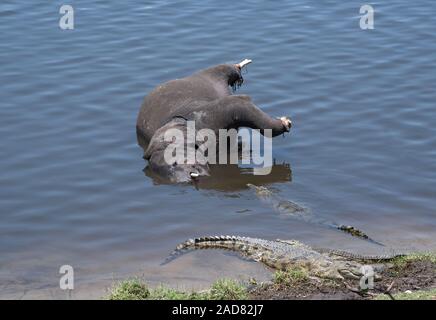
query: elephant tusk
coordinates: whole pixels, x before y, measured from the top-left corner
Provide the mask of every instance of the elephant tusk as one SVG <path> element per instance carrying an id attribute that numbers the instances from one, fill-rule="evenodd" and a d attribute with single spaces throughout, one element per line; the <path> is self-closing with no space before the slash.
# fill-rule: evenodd
<path id="1" fill-rule="evenodd" d="M 252 60 L 248 59 L 244 59 L 244 60 L 237 64 L 237 66 L 241 69 L 252 62 Z"/>

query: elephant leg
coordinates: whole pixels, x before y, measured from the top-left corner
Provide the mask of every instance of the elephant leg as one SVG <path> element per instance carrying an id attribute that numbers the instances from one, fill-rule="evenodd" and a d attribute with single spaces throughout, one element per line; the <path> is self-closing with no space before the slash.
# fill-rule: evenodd
<path id="1" fill-rule="evenodd" d="M 291 126 L 290 118 L 284 117 L 277 119 L 270 116 L 264 112 L 254 104 L 248 96 L 244 95 L 232 95 L 214 101 L 194 111 L 189 118 L 195 120 L 197 128 L 208 128 L 213 130 L 246 127 L 254 129 L 259 129 L 263 135 L 265 129 L 271 129 L 273 137 L 289 131 Z"/>

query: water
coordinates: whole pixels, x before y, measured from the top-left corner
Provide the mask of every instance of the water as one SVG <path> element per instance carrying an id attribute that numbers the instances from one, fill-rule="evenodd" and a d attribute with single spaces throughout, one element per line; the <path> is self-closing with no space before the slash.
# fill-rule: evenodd
<path id="1" fill-rule="evenodd" d="M 142 274 L 151 284 L 164 283 L 197 289 L 222 276 L 268 278 L 269 272 L 263 267 L 217 251 L 191 253 L 162 268 L 160 263 L 177 243 L 193 236 L 208 234 L 236 234 L 268 238 L 294 238 L 314 245 L 366 252 L 380 250 L 371 244 L 334 231 L 277 214 L 243 186 L 252 179 L 233 168 L 223 169 L 213 183 L 198 190 L 192 187 L 161 185 L 148 176 L 135 133 L 136 116 L 144 95 L 161 82 L 187 75 L 202 68 L 224 62 L 238 62 L 245 58 L 253 59 L 240 92 L 251 95 L 255 103 L 273 116 L 290 115 L 294 124 L 292 135 L 274 139 L 274 156 L 280 164 L 272 176 L 257 181 L 277 189 L 280 196 L 307 207 L 321 218 L 355 226 L 389 247 L 434 250 L 436 246 L 436 125 L 435 2 L 428 0 L 413 4 L 405 0 L 372 3 L 376 10 L 374 31 L 359 29 L 359 1 L 244 1 L 112 1 L 71 1 L 75 11 L 75 31 L 63 31 L 58 26 L 60 1 L 20 3 L 4 0 L 0 6 L 0 84 L 0 171 L 0 298 L 99 298 L 114 281 Z M 69 295 L 59 289 L 59 266 L 70 263 L 75 269 L 75 290 Z"/>

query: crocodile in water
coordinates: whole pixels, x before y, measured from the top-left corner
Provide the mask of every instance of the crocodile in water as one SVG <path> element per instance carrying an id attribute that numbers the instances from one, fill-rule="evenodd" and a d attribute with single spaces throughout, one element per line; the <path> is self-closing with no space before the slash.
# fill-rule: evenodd
<path id="1" fill-rule="evenodd" d="M 383 246 L 383 244 L 372 239 L 363 232 L 355 227 L 339 224 L 314 216 L 310 210 L 294 202 L 281 198 L 275 194 L 269 189 L 263 186 L 256 186 L 252 184 L 246 184 L 249 188 L 255 191 L 257 197 L 264 202 L 272 206 L 277 212 L 291 216 L 296 219 L 304 221 L 309 223 L 313 223 L 337 230 L 339 230 L 358 238 Z"/>

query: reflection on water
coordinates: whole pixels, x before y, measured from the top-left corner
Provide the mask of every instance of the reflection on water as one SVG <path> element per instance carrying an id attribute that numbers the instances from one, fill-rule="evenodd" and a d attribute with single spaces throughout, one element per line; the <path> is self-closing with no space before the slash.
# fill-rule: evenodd
<path id="1" fill-rule="evenodd" d="M 271 169 L 271 173 L 267 175 L 253 175 L 253 168 L 241 168 L 237 165 L 210 165 L 210 176 L 198 178 L 194 185 L 198 189 L 211 189 L 226 192 L 233 192 L 248 189 L 247 184 L 264 185 L 283 182 L 290 182 L 292 178 L 292 173 L 289 165 L 284 163 L 285 164 L 274 164 Z M 164 178 L 156 174 L 147 165 L 144 171 L 145 175 L 151 178 L 155 184 L 169 184 L 170 182 Z"/>
<path id="2" fill-rule="evenodd" d="M 266 185 L 283 182 L 290 182 L 292 179 L 292 173 L 290 165 L 287 163 L 277 164 L 276 159 L 273 159 L 272 167 L 260 167 L 254 168 L 246 165 L 228 164 L 214 164 L 209 165 L 210 169 L 210 176 L 206 176 L 200 177 L 194 180 L 193 184 L 196 189 L 209 189 L 226 192 L 233 192 L 249 188 L 246 184 L 262 185 Z M 143 170 L 146 176 L 152 179 L 154 184 L 158 185 L 163 184 L 173 184 L 170 180 L 163 176 L 153 171 L 148 164 Z M 142 137 L 141 134 L 137 133 L 137 140 L 138 144 L 145 152 L 148 146 Z M 238 155 L 240 160 L 243 145 L 240 141 L 238 145 Z M 258 174 L 259 168 L 267 170 L 268 174 Z"/>

